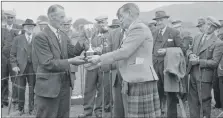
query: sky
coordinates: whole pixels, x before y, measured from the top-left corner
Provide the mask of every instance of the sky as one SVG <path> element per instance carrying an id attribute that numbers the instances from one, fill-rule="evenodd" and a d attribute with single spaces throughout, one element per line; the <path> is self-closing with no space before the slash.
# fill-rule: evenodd
<path id="1" fill-rule="evenodd" d="M 110 24 L 112 20 L 116 18 L 116 13 L 118 9 L 119 8 L 124 4 L 128 2 L 107 2 L 103 1 L 105 2 L 2 2 L 2 9 L 5 10 L 13 10 L 13 8 L 16 12 L 17 18 L 20 19 L 25 20 L 26 18 L 30 18 L 36 21 L 37 17 L 40 15 L 45 15 L 47 14 L 47 10 L 49 6 L 54 4 L 58 4 L 62 5 L 65 9 L 66 16 L 74 18 L 73 19 L 73 23 L 76 19 L 80 18 L 84 18 L 92 22 L 96 22 L 94 20 L 97 16 L 104 15 L 108 16 L 109 25 Z M 145 2 L 132 2 L 135 3 L 139 6 L 141 12 L 142 11 L 149 11 L 159 7 L 174 4 L 189 4 L 193 2 Z"/>

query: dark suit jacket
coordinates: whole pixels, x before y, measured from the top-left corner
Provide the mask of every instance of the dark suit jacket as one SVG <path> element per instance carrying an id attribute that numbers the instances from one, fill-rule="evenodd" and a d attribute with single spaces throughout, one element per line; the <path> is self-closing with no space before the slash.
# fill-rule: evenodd
<path id="1" fill-rule="evenodd" d="M 13 26 L 11 30 L 10 31 L 6 28 L 2 28 L 2 34 L 5 34 L 3 35 L 2 36 L 1 42 L 2 44 L 1 43 L 2 50 L 2 54 L 8 58 L 10 57 L 10 52 L 12 45 L 12 44 L 14 37 L 18 36 L 21 31 L 22 27 L 20 25 L 14 24 L 13 25 Z"/>
<path id="2" fill-rule="evenodd" d="M 217 72 L 219 77 L 222 76 L 223 76 L 223 57 L 222 57 L 220 62 L 218 68 Z"/>
<path id="3" fill-rule="evenodd" d="M 120 49 L 120 45 L 123 38 L 123 34 L 121 30 L 121 28 L 116 28 L 118 29 L 113 29 L 115 30 L 110 31 L 108 38 L 108 51 L 110 52 L 118 49 L 119 47 Z M 111 65 L 109 66 L 111 66 L 112 74 L 112 86 L 114 86 L 114 84 L 115 84 L 117 80 L 116 76 L 117 72 L 117 68 L 116 65 L 117 67 L 117 62 L 116 62 Z"/>
<path id="4" fill-rule="evenodd" d="M 65 33 L 61 32 L 61 38 L 62 42 L 61 43 L 61 48 L 59 45 L 57 37 L 49 27 L 46 27 L 43 31 L 36 35 L 33 44 L 34 49 L 39 63 L 37 67 L 36 81 L 35 90 L 36 95 L 45 97 L 49 97 L 53 98 L 57 97 L 60 91 L 61 85 L 61 79 L 67 79 L 71 80 L 71 86 L 73 89 L 74 80 L 70 78 L 70 66 L 67 59 L 75 56 L 80 55 L 83 50 L 83 49 L 78 42 L 74 47 L 70 42 L 70 41 L 68 37 Z"/>
<path id="5" fill-rule="evenodd" d="M 200 34 L 195 37 L 193 46 L 192 47 L 192 48 L 187 51 L 187 56 L 189 59 L 190 54 L 195 54 L 200 57 L 199 58 L 200 60 L 198 65 L 197 65 L 191 66 L 193 65 L 189 62 L 187 73 L 189 73 L 193 74 L 193 76 L 199 79 L 202 79 L 203 82 L 211 82 L 213 77 L 214 77 L 214 72 L 218 65 L 220 61 L 221 57 L 223 53 L 223 42 L 219 39 L 217 37 L 213 32 L 210 37 L 205 40 L 207 40 L 199 50 L 199 48 L 201 40 L 202 40 L 203 34 Z M 203 72 L 200 72 L 200 68 L 201 70 Z M 201 76 L 202 78 L 199 77 Z"/>
<path id="6" fill-rule="evenodd" d="M 167 27 L 166 30 L 163 35 L 162 48 L 175 47 L 180 47 L 185 54 L 186 50 L 186 49 L 183 44 L 183 41 L 180 36 L 180 32 L 173 28 Z M 156 30 L 154 33 L 153 38 L 154 36 L 154 46 L 155 44 L 156 43 L 159 32 L 159 30 Z M 161 58 L 154 55 L 153 56 L 153 62 L 154 64 L 156 63 L 160 63 L 157 61 L 161 60 L 158 58 Z M 172 41 L 171 41 L 167 39 L 172 39 Z M 163 61 L 163 56 L 162 59 L 160 62 Z M 155 50 L 155 46 L 154 49 L 152 50 Z"/>
<path id="7" fill-rule="evenodd" d="M 27 50 L 29 49 L 27 49 L 28 45 L 27 38 L 26 40 L 25 34 L 21 34 L 23 35 L 20 35 L 14 38 L 10 54 L 10 62 L 12 66 L 12 68 L 15 67 L 19 67 L 20 69 L 20 74 L 24 74 L 23 73 L 26 67 L 28 60 L 28 54 Z"/>

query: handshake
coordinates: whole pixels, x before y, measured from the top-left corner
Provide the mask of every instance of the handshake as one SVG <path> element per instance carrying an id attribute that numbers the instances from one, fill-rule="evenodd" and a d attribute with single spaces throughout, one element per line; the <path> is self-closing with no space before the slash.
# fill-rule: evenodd
<path id="1" fill-rule="evenodd" d="M 198 56 L 194 54 L 190 54 L 189 58 L 189 62 L 190 61 L 192 65 L 196 65 L 199 64 L 199 57 Z"/>
<path id="2" fill-rule="evenodd" d="M 97 68 L 101 66 L 100 60 L 100 56 L 98 55 L 93 55 L 91 56 L 86 56 L 88 57 L 82 56 L 78 56 L 68 59 L 68 63 L 71 64 L 76 65 L 80 65 L 84 64 L 84 67 L 88 70 L 92 70 Z"/>

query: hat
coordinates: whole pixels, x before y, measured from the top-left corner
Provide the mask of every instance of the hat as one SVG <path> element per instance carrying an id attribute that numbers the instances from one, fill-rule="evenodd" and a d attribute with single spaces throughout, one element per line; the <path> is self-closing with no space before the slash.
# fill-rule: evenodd
<path id="1" fill-rule="evenodd" d="M 107 20 L 109 18 L 106 16 L 100 16 L 98 17 L 97 17 L 94 19 L 98 22 L 102 22 Z"/>
<path id="2" fill-rule="evenodd" d="M 207 18 L 207 22 L 210 23 L 217 28 L 220 28 L 221 27 L 221 23 L 215 18 L 211 16 L 208 16 Z"/>
<path id="3" fill-rule="evenodd" d="M 172 21 L 173 28 L 181 27 L 182 25 L 182 21 L 180 20 L 174 20 L 176 21 Z"/>
<path id="4" fill-rule="evenodd" d="M 44 15 L 40 15 L 37 19 L 37 24 L 48 24 L 48 17 Z"/>
<path id="5" fill-rule="evenodd" d="M 4 14 L 7 16 L 10 16 L 15 17 L 16 15 L 16 13 L 12 10 L 6 10 L 5 12 L 4 10 Z"/>
<path id="6" fill-rule="evenodd" d="M 219 20 L 219 23 L 220 21 L 222 28 L 223 26 L 223 20 Z"/>
<path id="7" fill-rule="evenodd" d="M 28 25 L 32 25 L 36 26 L 36 25 L 33 21 L 32 19 L 26 19 L 25 23 L 22 24 L 22 26 Z"/>
<path id="8" fill-rule="evenodd" d="M 113 18 L 112 23 L 109 27 L 120 26 L 120 23 L 118 19 L 114 19 Z"/>
<path id="9" fill-rule="evenodd" d="M 196 27 L 199 27 L 205 24 L 206 22 L 204 18 L 199 18 L 198 21 L 198 25 L 197 23 Z"/>
<path id="10" fill-rule="evenodd" d="M 72 24 L 71 21 L 72 23 L 72 18 L 70 17 L 66 17 L 64 20 L 63 24 Z"/>
<path id="11" fill-rule="evenodd" d="M 164 11 L 156 11 L 155 16 L 156 17 L 152 19 L 155 20 L 162 18 L 169 18 L 169 16 L 165 14 L 167 13 Z"/>

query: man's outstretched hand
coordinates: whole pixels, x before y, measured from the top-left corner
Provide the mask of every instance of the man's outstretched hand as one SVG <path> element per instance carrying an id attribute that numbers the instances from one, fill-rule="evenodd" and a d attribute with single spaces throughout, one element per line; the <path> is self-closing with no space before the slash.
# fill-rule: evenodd
<path id="1" fill-rule="evenodd" d="M 92 55 L 94 56 L 89 56 L 86 58 L 88 62 L 92 63 L 93 64 L 98 64 L 100 61 L 100 56 L 98 55 Z"/>
<path id="2" fill-rule="evenodd" d="M 68 63 L 75 65 L 80 65 L 86 63 L 85 58 L 84 56 L 78 56 L 68 59 Z"/>
<path id="3" fill-rule="evenodd" d="M 94 55 L 92 56 L 88 56 L 86 59 L 88 63 L 83 66 L 88 70 L 92 70 L 100 67 L 101 65 L 100 60 L 100 56 L 98 55 Z"/>

